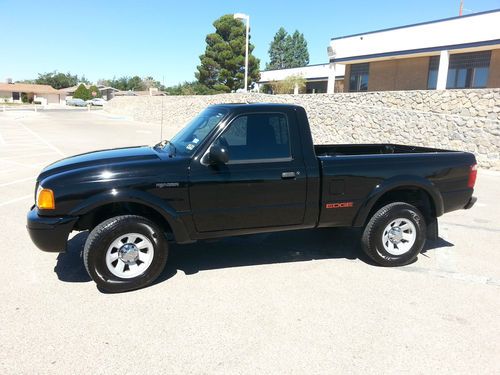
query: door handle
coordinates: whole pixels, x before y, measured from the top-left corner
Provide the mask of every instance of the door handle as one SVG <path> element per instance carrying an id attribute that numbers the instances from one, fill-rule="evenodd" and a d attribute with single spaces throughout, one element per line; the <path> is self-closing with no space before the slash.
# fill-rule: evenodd
<path id="1" fill-rule="evenodd" d="M 296 177 L 296 173 L 294 172 L 283 172 L 281 175 L 282 179 L 291 179 Z"/>

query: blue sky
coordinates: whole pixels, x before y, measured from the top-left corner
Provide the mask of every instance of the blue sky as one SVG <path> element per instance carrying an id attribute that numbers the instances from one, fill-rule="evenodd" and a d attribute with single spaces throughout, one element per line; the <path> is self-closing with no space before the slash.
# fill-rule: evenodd
<path id="1" fill-rule="evenodd" d="M 281 25 L 291 32 L 297 29 L 304 33 L 309 45 L 310 64 L 323 63 L 327 61 L 326 51 L 330 38 L 355 33 L 450 17 L 458 15 L 459 0 L 378 0 L 355 1 L 273 0 L 151 1 L 113 0 L 60 1 L 0 0 L 0 23 L 2 27 L 0 38 L 0 82 L 8 77 L 18 80 L 36 78 L 38 73 L 56 70 L 85 76 L 93 81 L 102 78 L 111 78 L 126 75 L 152 76 L 168 85 L 194 79 L 194 73 L 199 62 L 198 56 L 204 52 L 206 34 L 213 31 L 212 22 L 222 14 L 242 12 L 250 14 L 252 42 L 256 45 L 254 53 L 261 61 L 261 70 L 266 66 L 268 45 Z M 464 14 L 500 8 L 500 0 L 464 0 Z"/>

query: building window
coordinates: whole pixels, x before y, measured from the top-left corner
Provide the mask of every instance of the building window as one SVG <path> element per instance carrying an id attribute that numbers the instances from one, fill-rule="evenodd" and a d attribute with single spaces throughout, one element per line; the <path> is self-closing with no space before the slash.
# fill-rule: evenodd
<path id="1" fill-rule="evenodd" d="M 428 79 L 427 88 L 430 89 L 436 89 L 439 64 L 439 56 L 431 56 L 429 60 L 429 66 Z"/>
<path id="2" fill-rule="evenodd" d="M 308 81 L 310 82 L 306 82 L 306 93 L 310 94 L 311 93 L 327 93 L 327 89 L 328 81 Z"/>
<path id="3" fill-rule="evenodd" d="M 369 69 L 369 63 L 364 63 L 362 64 L 355 64 L 351 65 L 350 77 L 349 84 L 349 91 L 352 92 L 367 91 L 368 87 Z"/>
<path id="4" fill-rule="evenodd" d="M 18 92 L 12 92 L 12 98 L 14 101 L 19 100 L 20 100 L 20 93 Z"/>
<path id="5" fill-rule="evenodd" d="M 451 89 L 458 88 L 485 88 L 488 80 L 491 51 L 486 51 L 484 52 L 457 54 L 451 55 L 450 57 L 447 80 L 447 88 Z"/>

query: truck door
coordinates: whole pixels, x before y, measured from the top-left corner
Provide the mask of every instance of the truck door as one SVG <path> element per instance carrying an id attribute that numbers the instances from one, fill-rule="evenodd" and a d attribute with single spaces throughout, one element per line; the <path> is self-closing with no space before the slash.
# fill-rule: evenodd
<path id="1" fill-rule="evenodd" d="M 307 190 L 306 189 L 307 177 L 301 151 L 295 113 L 276 112 L 270 113 L 263 112 L 240 115 L 234 118 L 224 131 L 212 144 L 219 144 L 229 151 L 229 160 L 226 164 L 208 165 L 193 159 L 190 174 L 190 199 L 194 222 L 198 232 L 205 232 L 266 227 L 274 227 L 303 224 L 304 219 Z"/>

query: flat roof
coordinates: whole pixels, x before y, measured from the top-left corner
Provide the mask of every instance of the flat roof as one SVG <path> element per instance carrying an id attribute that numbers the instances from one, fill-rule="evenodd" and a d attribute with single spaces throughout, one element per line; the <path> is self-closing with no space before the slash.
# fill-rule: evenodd
<path id="1" fill-rule="evenodd" d="M 399 27 L 374 31 L 336 38 L 330 40 L 330 62 L 341 63 L 367 62 L 371 61 L 436 55 L 445 50 L 455 53 L 469 52 L 500 48 L 500 9 L 458 17 L 455 17 Z"/>
<path id="2" fill-rule="evenodd" d="M 500 12 L 500 8 L 496 9 L 459 16 L 450 17 L 441 19 L 434 20 L 417 23 L 394 27 L 375 30 L 373 31 L 358 33 L 336 37 L 331 38 L 331 40 L 336 40 L 353 37 L 367 35 L 380 32 L 389 31 L 417 26 L 419 26 L 436 23 L 448 21 L 457 19 L 461 19 L 471 17 L 478 16 L 491 13 Z"/>

